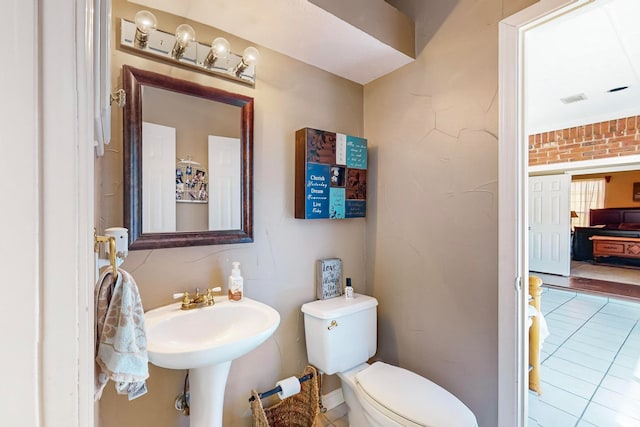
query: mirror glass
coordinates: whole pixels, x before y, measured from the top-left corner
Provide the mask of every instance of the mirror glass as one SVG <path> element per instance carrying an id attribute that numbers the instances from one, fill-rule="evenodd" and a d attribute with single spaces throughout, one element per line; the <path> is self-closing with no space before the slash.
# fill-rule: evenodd
<path id="1" fill-rule="evenodd" d="M 253 98 L 232 93 L 128 66 L 123 66 L 123 81 L 127 99 L 124 117 L 124 136 L 125 226 L 129 229 L 130 249 L 141 249 L 252 242 L 252 172 Z"/>

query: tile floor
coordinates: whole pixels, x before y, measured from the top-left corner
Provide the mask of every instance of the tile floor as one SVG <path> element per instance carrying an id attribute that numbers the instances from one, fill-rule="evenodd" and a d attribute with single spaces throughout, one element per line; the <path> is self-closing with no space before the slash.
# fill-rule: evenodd
<path id="1" fill-rule="evenodd" d="M 541 353 L 541 368 L 540 372 L 542 396 L 529 391 L 529 427 L 640 427 L 640 303 L 555 289 L 543 288 L 542 301 L 542 311 L 549 327 L 550 335 L 544 342 Z"/>

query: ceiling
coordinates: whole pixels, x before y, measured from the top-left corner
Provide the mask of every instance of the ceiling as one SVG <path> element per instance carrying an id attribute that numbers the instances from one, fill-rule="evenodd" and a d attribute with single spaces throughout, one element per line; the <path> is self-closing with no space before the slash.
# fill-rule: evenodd
<path id="1" fill-rule="evenodd" d="M 571 13 L 557 18 L 527 32 L 525 48 L 526 68 L 527 133 L 534 133 L 616 118 L 640 114 L 640 25 L 636 22 L 640 14 L 640 0 L 598 0 Z M 213 0 L 128 0 L 132 2 L 201 22 L 361 84 L 366 84 L 415 60 L 405 46 L 400 47 L 376 33 L 378 28 L 396 25 L 390 32 L 396 34 L 400 27 L 412 26 L 420 17 L 411 14 L 425 13 L 424 0 L 352 0 L 345 2 L 334 0 L 215 0 L 215 8 L 211 6 Z M 583 94 L 586 99 L 565 105 L 560 99 Z M 341 5 L 351 5 L 351 16 L 339 18 Z M 401 8 L 411 19 L 402 14 L 389 3 Z M 629 89 L 609 93 L 610 89 L 625 87 Z"/>
<path id="2" fill-rule="evenodd" d="M 527 113 L 527 130 L 529 134 L 640 114 L 640 25 L 637 20 L 640 15 L 640 0 L 600 0 L 527 32 L 525 42 L 526 65 L 525 70 Z M 582 98 L 581 93 L 586 99 L 571 103 L 562 103 L 561 98 Z M 625 86 L 629 89 L 613 92 L 609 90 Z"/>
<path id="3" fill-rule="evenodd" d="M 383 0 L 350 0 L 342 5 L 340 1 L 319 0 L 200 0 L 128 0 L 131 2 L 187 18 L 219 29 L 244 39 L 358 83 L 365 84 L 393 71 L 414 60 L 414 38 L 413 21 Z M 344 13 L 339 18 L 338 12 Z"/>

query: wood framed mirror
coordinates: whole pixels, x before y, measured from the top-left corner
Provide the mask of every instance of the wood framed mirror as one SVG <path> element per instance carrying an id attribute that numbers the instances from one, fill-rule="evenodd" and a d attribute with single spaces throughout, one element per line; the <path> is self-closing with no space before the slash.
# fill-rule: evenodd
<path id="1" fill-rule="evenodd" d="M 129 248 L 133 250 L 253 242 L 252 180 L 254 103 L 253 98 L 135 68 L 125 65 L 123 69 L 123 85 L 127 96 L 124 111 L 124 226 L 129 229 Z"/>

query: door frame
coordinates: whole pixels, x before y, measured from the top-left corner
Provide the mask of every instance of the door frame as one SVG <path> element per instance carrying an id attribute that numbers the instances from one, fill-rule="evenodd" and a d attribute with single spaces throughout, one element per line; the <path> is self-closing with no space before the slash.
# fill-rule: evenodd
<path id="1" fill-rule="evenodd" d="M 537 176 L 535 175 L 562 173 L 572 175 L 583 175 L 595 173 L 617 172 L 626 171 L 638 170 L 640 162 L 640 155 L 628 155 L 628 156 L 604 158 L 593 160 L 589 160 L 574 162 L 557 163 L 540 165 L 529 167 L 529 176 Z"/>
<path id="2" fill-rule="evenodd" d="M 33 306 L 38 309 L 37 394 L 30 399 L 17 399 L 29 405 L 22 413 L 37 413 L 34 426 L 59 425 L 78 427 L 94 425 L 94 382 L 93 373 L 94 335 L 93 320 L 94 250 L 94 175 L 93 118 L 93 2 L 89 0 L 64 0 L 56 2 L 23 2 L 36 5 L 37 14 L 23 22 L 35 36 L 38 53 L 34 69 L 38 76 L 36 118 L 39 137 L 36 143 L 36 168 L 39 179 L 36 208 L 38 225 L 34 234 L 38 247 L 38 256 L 32 266 L 38 270 L 38 290 Z M 25 373 L 17 371 L 19 377 Z"/>
<path id="3" fill-rule="evenodd" d="M 526 424 L 528 410 L 526 397 L 528 340 L 524 339 L 526 331 L 524 319 L 528 292 L 522 285 L 528 282 L 528 232 L 528 155 L 525 131 L 524 84 L 524 36 L 526 32 L 562 14 L 570 12 L 596 0 L 543 0 L 499 22 L 499 199 L 498 296 L 498 426 L 503 427 L 519 427 Z"/>

